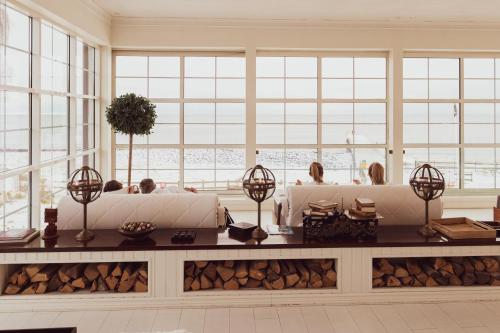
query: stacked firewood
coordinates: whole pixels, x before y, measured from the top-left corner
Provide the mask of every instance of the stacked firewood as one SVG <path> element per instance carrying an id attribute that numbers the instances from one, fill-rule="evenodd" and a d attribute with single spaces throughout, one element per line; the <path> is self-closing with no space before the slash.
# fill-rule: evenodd
<path id="1" fill-rule="evenodd" d="M 406 258 L 374 259 L 373 263 L 372 280 L 372 285 L 375 288 L 386 287 L 426 287 L 449 286 L 462 286 L 483 285 L 500 286 L 500 264 L 497 257 L 437 257 L 435 258 Z"/>
<path id="2" fill-rule="evenodd" d="M 30 264 L 21 266 L 12 273 L 8 279 L 4 294 L 11 295 L 19 294 L 23 295 L 42 294 L 49 292 L 54 292 L 71 293 L 79 290 L 115 292 L 147 292 L 148 288 L 148 272 L 146 263 L 69 263 L 67 264 Z"/>
<path id="3" fill-rule="evenodd" d="M 297 260 L 288 259 L 284 260 L 263 260 L 189 261 L 185 262 L 184 269 L 184 291 L 191 291 L 217 289 L 236 290 L 241 288 L 266 289 L 274 289 L 279 290 L 289 288 L 332 288 L 336 286 L 337 278 L 333 259 L 315 259 Z"/>

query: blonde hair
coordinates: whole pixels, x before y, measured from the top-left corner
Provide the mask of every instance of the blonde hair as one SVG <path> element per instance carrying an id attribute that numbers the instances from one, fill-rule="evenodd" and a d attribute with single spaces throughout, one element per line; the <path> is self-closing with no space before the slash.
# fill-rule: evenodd
<path id="1" fill-rule="evenodd" d="M 323 172 L 324 174 L 323 166 L 318 162 L 312 162 L 309 169 L 309 175 L 314 179 L 315 183 L 320 184 L 324 183 L 323 182 Z"/>
<path id="2" fill-rule="evenodd" d="M 383 185 L 385 184 L 384 173 L 384 168 L 380 163 L 376 162 L 374 162 L 369 166 L 368 170 L 368 174 L 372 182 L 372 185 Z"/>

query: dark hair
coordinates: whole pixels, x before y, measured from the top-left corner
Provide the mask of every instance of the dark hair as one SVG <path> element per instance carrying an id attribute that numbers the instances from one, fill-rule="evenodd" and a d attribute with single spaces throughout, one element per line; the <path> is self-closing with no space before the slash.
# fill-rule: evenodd
<path id="1" fill-rule="evenodd" d="M 309 175 L 314 178 L 315 183 L 320 184 L 324 183 L 323 182 L 323 177 L 324 171 L 322 165 L 318 162 L 312 162 L 309 169 Z"/>
<path id="2" fill-rule="evenodd" d="M 111 180 L 107 182 L 106 182 L 103 189 L 103 192 L 108 192 L 115 191 L 123 189 L 123 187 L 122 183 L 116 180 Z"/>
<path id="3" fill-rule="evenodd" d="M 139 185 L 139 186 L 141 190 L 141 193 L 146 194 L 153 192 L 155 190 L 156 186 L 155 182 L 150 178 L 146 178 L 142 180 L 141 181 Z"/>
<path id="4" fill-rule="evenodd" d="M 368 174 L 371 180 L 373 185 L 383 185 L 385 184 L 384 175 L 384 168 L 380 163 L 376 162 L 374 162 L 369 166 L 368 170 Z"/>

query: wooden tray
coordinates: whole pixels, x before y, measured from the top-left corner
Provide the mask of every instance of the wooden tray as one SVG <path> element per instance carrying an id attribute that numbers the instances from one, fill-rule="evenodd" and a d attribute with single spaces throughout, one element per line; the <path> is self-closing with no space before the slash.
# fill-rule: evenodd
<path id="1" fill-rule="evenodd" d="M 455 218 L 451 218 L 437 219 L 432 220 L 432 227 L 436 230 L 453 239 L 460 239 L 483 238 L 496 238 L 496 231 L 492 228 L 487 225 L 477 221 L 468 218 L 462 217 Z"/>

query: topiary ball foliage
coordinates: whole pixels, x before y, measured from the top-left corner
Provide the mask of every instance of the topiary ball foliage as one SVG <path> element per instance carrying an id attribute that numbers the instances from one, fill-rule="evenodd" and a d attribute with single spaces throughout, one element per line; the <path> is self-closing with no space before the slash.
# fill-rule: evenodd
<path id="1" fill-rule="evenodd" d="M 151 134 L 151 130 L 154 126 L 157 115 L 155 110 L 156 106 L 150 102 L 147 98 L 133 94 L 135 93 L 128 93 L 114 99 L 109 107 L 106 108 L 106 118 L 108 122 L 113 128 L 115 132 L 117 132 L 128 135 L 147 135 Z"/>

